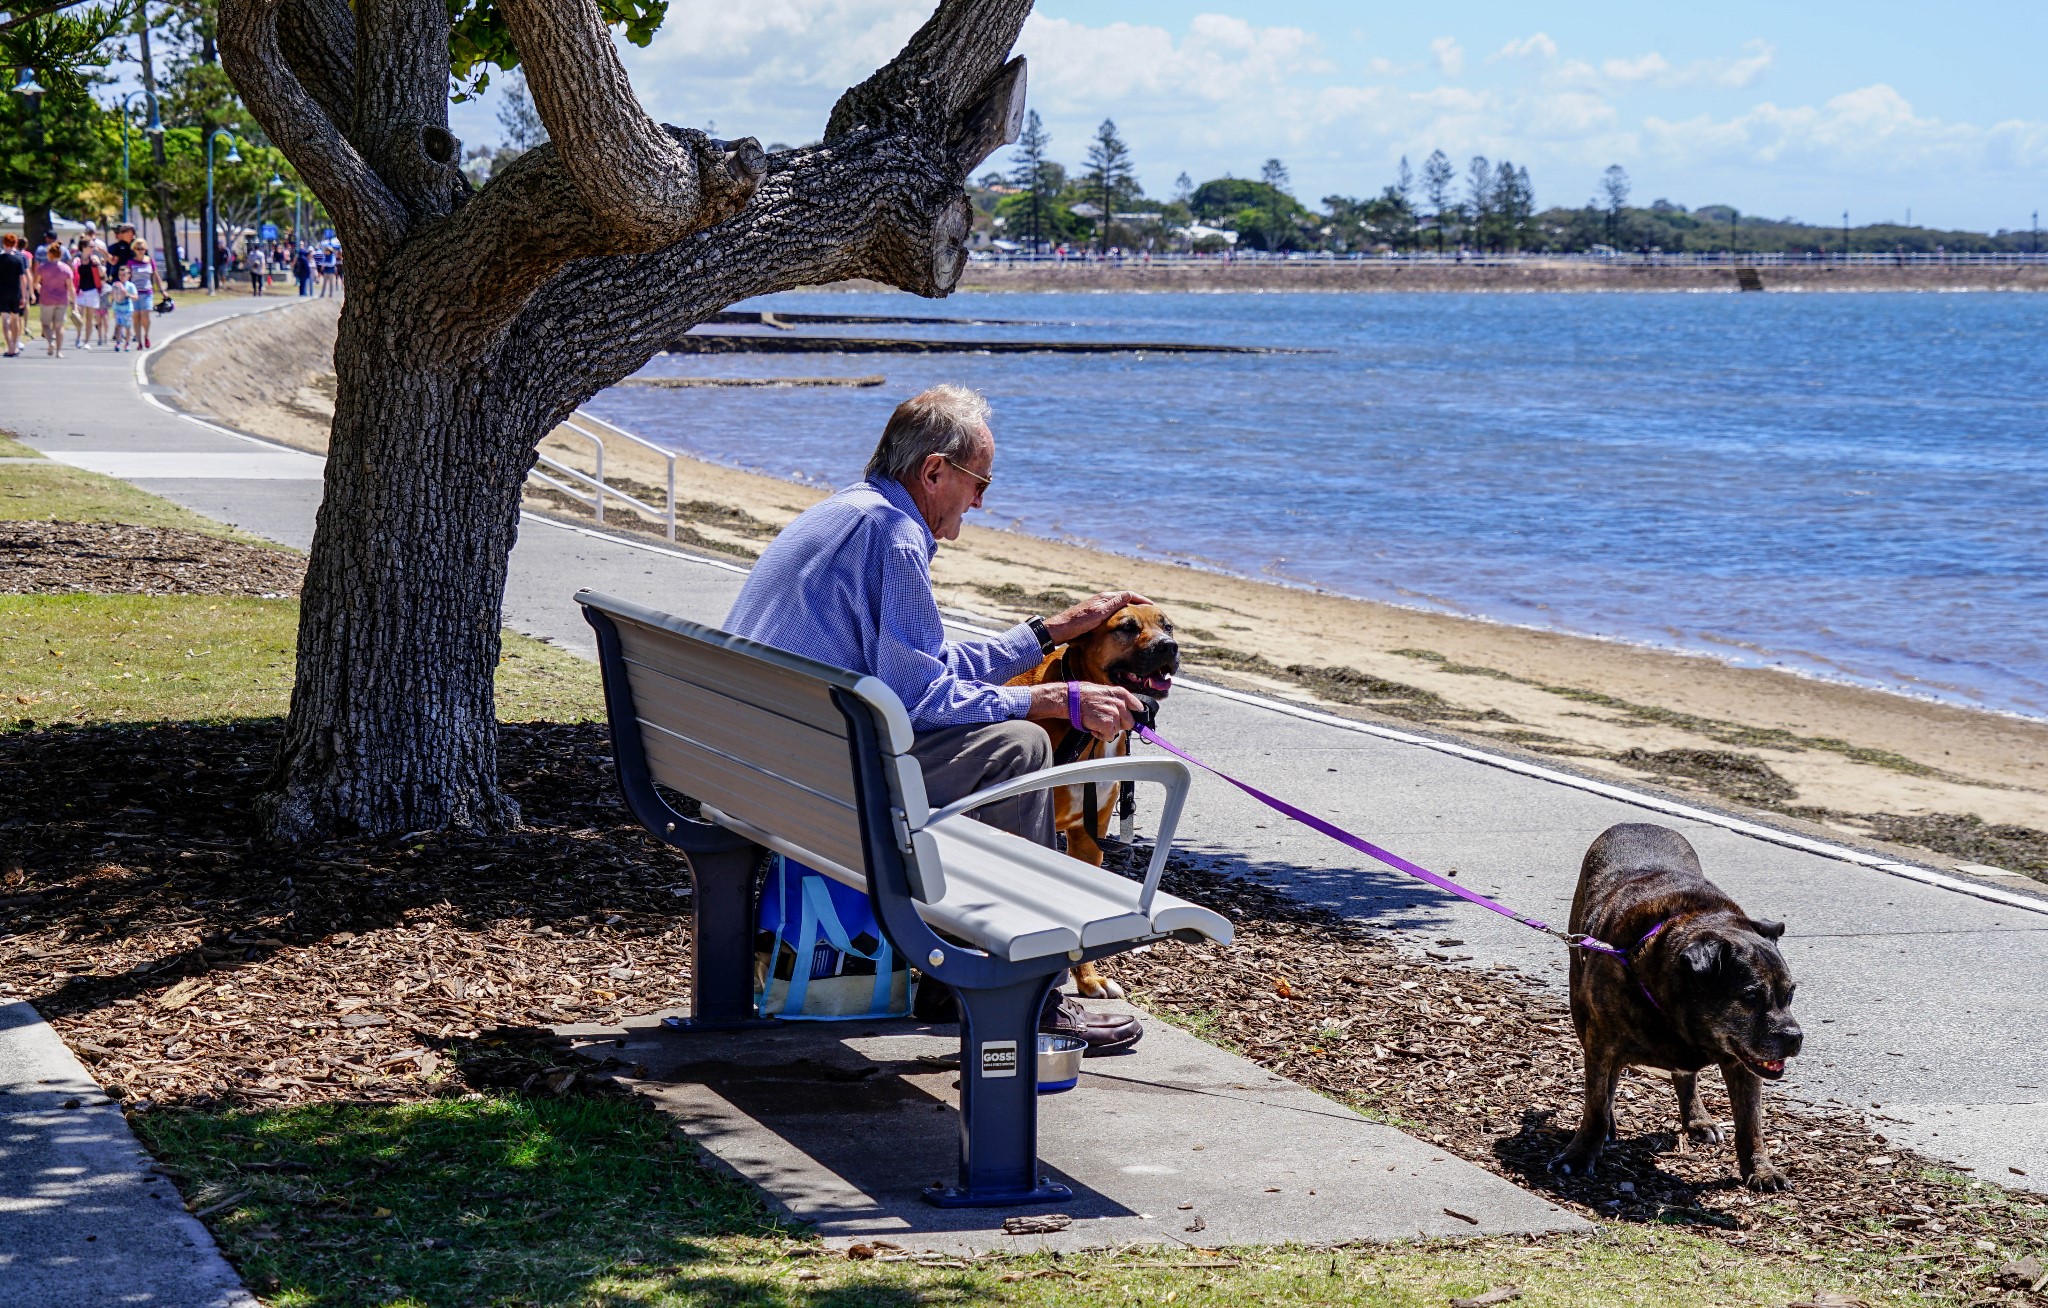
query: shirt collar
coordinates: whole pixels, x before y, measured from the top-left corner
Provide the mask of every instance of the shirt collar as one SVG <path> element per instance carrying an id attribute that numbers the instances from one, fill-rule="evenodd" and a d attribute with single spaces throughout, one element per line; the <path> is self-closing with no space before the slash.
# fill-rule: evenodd
<path id="1" fill-rule="evenodd" d="M 889 503 L 914 521 L 922 534 L 928 559 L 936 554 L 937 543 L 922 513 L 903 484 L 893 478 L 881 477 L 870 477 L 867 483 L 885 498 Z"/>

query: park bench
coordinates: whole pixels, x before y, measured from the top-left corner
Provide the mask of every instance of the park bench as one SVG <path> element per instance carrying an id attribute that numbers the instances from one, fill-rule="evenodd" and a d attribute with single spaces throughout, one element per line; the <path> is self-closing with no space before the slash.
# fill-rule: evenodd
<path id="1" fill-rule="evenodd" d="M 618 776 L 628 806 L 649 831 L 685 855 L 692 874 L 693 975 L 689 1027 L 717 1029 L 753 1024 L 755 897 L 766 850 L 778 852 L 867 893 L 893 949 L 957 991 L 961 1016 L 959 1184 L 927 1188 L 925 1198 L 942 1206 L 1002 1206 L 1065 1199 L 1071 1192 L 1041 1176 L 1037 1156 L 1036 1035 L 1041 1006 L 1062 970 L 1164 938 L 1230 940 L 1232 928 L 1223 916 L 1158 889 L 1189 779 L 1178 760 L 1124 757 L 1065 765 L 986 789 L 935 812 L 928 804 L 907 712 L 885 683 L 587 590 L 576 596 L 596 633 Z M 1159 783 L 1167 797 L 1143 882 L 1100 869 L 973 820 L 968 811 L 1017 793 L 1092 780 Z M 702 819 L 685 816 L 662 790 L 697 801 Z"/>

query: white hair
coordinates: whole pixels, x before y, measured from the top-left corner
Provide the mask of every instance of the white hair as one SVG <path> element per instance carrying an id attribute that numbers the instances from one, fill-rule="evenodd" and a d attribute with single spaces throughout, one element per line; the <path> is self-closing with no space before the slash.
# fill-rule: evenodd
<path id="1" fill-rule="evenodd" d="M 908 484 L 916 479 L 926 459 L 935 454 L 948 458 L 965 457 L 992 414 L 990 404 L 980 393 L 968 388 L 950 384 L 934 386 L 897 405 L 866 467 L 867 477 L 884 477 Z"/>

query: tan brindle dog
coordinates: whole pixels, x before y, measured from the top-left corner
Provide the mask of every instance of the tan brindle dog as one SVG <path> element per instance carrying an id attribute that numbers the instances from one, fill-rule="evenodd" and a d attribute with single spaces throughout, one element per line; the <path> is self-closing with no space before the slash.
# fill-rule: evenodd
<path id="1" fill-rule="evenodd" d="M 1169 695 L 1179 656 L 1172 621 L 1154 604 L 1124 606 L 1097 628 L 1056 649 L 1036 669 L 1011 681 L 1012 685 L 1027 686 L 1053 682 L 1076 681 L 1115 686 L 1162 701 Z M 1101 844 L 1121 792 L 1120 782 L 1097 785 L 1095 825 L 1088 824 L 1083 786 L 1061 787 L 1055 790 L 1055 829 L 1065 835 L 1067 853 L 1099 868 L 1105 860 Z M 1101 975 L 1092 963 L 1081 963 L 1073 969 L 1079 993 L 1091 998 L 1121 998 L 1122 988 Z M 1103 741 L 1091 740 L 1072 761 L 1099 759 L 1107 753 L 1121 754 L 1128 747 L 1128 733 L 1122 734 L 1108 751 Z M 1056 758 L 1074 729 L 1066 722 L 1046 721 Z"/>

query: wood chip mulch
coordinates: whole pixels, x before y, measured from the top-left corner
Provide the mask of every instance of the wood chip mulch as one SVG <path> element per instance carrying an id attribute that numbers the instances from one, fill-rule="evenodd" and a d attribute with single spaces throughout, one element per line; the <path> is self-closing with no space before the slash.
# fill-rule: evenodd
<path id="1" fill-rule="evenodd" d="M 0 521 L 0 593 L 54 593 L 87 592 L 159 595 L 190 593 L 278 597 L 298 595 L 306 564 L 302 555 L 183 530 L 112 523 Z"/>
<path id="2" fill-rule="evenodd" d="M 687 991 L 687 878 L 679 860 L 643 833 L 617 800 L 603 727 L 539 724 L 505 727 L 501 772 L 528 825 L 510 836 L 441 834 L 283 850 L 256 841 L 251 803 L 268 770 L 279 728 L 259 725 L 78 728 L 0 736 L 0 999 L 30 998 L 115 1095 L 135 1107 L 276 1106 L 317 1100 L 402 1101 L 494 1084 L 561 1093 L 577 1074 L 547 1043 L 547 1027 L 609 1022 L 679 1004 Z M 1561 997 L 1514 973 L 1464 967 L 1449 936 L 1429 958 L 1401 954 L 1379 930 L 1301 906 L 1259 885 L 1175 864 L 1168 887 L 1229 913 L 1240 934 L 1230 949 L 1168 944 L 1108 965 L 1142 1002 L 1279 1073 L 1339 1098 L 1586 1215 L 1609 1220 L 1682 1224 L 1760 1257 L 1884 1264 L 1888 1284 L 1989 1302 L 2048 1304 L 2048 1296 L 1997 1286 L 1998 1266 L 2048 1245 L 2048 1205 L 1983 1178 L 1970 1179 L 1885 1141 L 1883 1113 L 1803 1107 L 1772 1091 L 1766 1117 L 1774 1155 L 1796 1187 L 1785 1195 L 1750 1195 L 1736 1180 L 1732 1146 L 1680 1146 L 1667 1084 L 1632 1074 L 1620 1094 L 1620 1133 L 1594 1178 L 1558 1178 L 1544 1169 L 1577 1119 L 1579 1057 Z M 1727 1099 L 1711 1074 L 1701 1087 L 1725 1121 Z"/>
<path id="3" fill-rule="evenodd" d="M 427 1096 L 447 1070 L 495 1084 L 548 1066 L 529 1038 L 565 1022 L 612 1022 L 679 1002 L 685 992 L 687 872 L 628 819 L 610 780 L 609 744 L 601 727 L 544 725 L 504 728 L 501 759 L 507 790 L 525 807 L 529 829 L 507 836 L 448 834 L 280 851 L 255 840 L 250 801 L 271 765 L 279 730 L 266 723 L 231 727 L 81 728 L 0 736 L 0 999 L 30 998 L 117 1096 L 133 1104 L 272 1105 L 329 1099 L 392 1101 Z"/>

